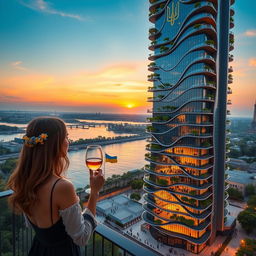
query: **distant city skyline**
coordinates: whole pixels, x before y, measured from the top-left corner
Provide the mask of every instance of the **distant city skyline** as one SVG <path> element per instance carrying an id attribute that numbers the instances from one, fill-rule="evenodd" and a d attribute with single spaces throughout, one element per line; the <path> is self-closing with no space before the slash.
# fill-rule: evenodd
<path id="1" fill-rule="evenodd" d="M 146 100 L 148 95 L 146 91 L 150 83 L 146 80 L 149 73 L 147 69 L 148 43 L 148 29 L 151 25 L 147 20 L 149 2 L 145 1 L 132 0 L 128 1 L 120 0 L 79 1 L 57 0 L 48 1 L 40 0 L 0 0 L 0 110 L 25 110 L 118 113 L 145 114 L 150 105 Z M 234 82 L 232 88 L 233 92 L 231 96 L 232 104 L 229 108 L 232 116 L 241 116 L 252 117 L 255 98 L 256 46 L 256 27 L 254 13 L 256 5 L 254 0 L 236 1 L 234 6 L 235 12 L 235 48 L 233 52 L 235 61 L 231 64 L 234 69 Z"/>

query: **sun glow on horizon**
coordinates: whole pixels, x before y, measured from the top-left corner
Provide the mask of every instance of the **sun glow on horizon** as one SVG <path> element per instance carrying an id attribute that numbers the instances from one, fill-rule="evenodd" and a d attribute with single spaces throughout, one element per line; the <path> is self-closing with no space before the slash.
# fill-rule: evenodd
<path id="1" fill-rule="evenodd" d="M 130 103 L 125 106 L 130 109 L 134 107 L 135 105 L 132 103 Z"/>

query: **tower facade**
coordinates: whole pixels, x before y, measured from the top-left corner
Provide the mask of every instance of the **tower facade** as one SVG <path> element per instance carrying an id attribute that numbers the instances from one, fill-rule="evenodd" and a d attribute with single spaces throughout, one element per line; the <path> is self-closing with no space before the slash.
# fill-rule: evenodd
<path id="1" fill-rule="evenodd" d="M 151 234 L 158 240 L 171 246 L 183 248 L 194 253 L 198 253 L 215 238 L 218 231 L 224 231 L 227 201 L 227 184 L 225 184 L 226 154 L 227 143 L 226 116 L 229 112 L 226 106 L 231 103 L 226 96 L 232 92 L 229 86 L 232 82 L 232 68 L 227 65 L 234 57 L 228 52 L 233 50 L 234 35 L 228 31 L 234 26 L 233 19 L 234 11 L 230 6 L 234 2 L 215 0 L 202 1 L 194 0 L 150 0 L 149 19 L 154 25 L 149 31 L 150 48 L 152 52 L 149 57 L 150 62 L 148 66 L 149 71 L 148 80 L 154 84 L 147 89 L 154 94 L 148 99 L 153 106 L 149 120 L 151 124 L 146 129 L 152 135 L 146 148 L 148 152 L 145 157 L 148 163 L 145 167 L 145 200 L 143 218 L 150 226 Z"/>

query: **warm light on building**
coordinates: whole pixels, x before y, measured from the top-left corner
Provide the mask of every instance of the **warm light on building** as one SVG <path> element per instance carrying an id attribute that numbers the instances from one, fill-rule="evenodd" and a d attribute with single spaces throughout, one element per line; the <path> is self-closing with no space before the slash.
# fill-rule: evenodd
<path id="1" fill-rule="evenodd" d="M 226 130 L 226 114 L 231 114 L 226 108 L 228 86 L 233 80 L 231 73 L 233 69 L 228 67 L 228 62 L 234 60 L 229 58 L 229 51 L 233 50 L 233 38 L 228 30 L 234 26 L 233 18 L 234 12 L 230 7 L 234 2 L 211 0 L 203 1 L 179 0 L 167 1 L 150 0 L 149 19 L 154 25 L 149 31 L 150 44 L 149 48 L 152 52 L 149 57 L 150 63 L 147 68 L 152 73 L 148 75 L 148 80 L 154 84 L 148 90 L 154 94 L 147 100 L 153 103 L 153 109 L 148 111 L 153 115 L 148 119 L 152 124 L 147 128 L 152 137 L 148 140 L 146 159 L 150 163 L 145 166 L 144 189 L 146 191 L 143 218 L 151 226 L 150 230 L 153 237 L 164 243 L 198 253 L 214 240 L 217 232 L 225 230 L 225 221 L 227 201 L 225 180 L 226 158 Z"/>

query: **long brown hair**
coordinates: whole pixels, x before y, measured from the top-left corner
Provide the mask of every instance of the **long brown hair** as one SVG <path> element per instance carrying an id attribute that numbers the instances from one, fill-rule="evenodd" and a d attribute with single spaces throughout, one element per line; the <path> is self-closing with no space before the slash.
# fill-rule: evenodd
<path id="1" fill-rule="evenodd" d="M 37 144 L 32 147 L 30 147 L 23 145 L 17 165 L 14 171 L 8 180 L 7 187 L 15 192 L 9 197 L 9 203 L 10 205 L 16 213 L 24 212 L 29 215 L 31 207 L 37 202 L 37 192 L 41 185 L 43 185 L 53 174 L 59 177 L 62 177 L 62 173 L 68 168 L 69 161 L 64 148 L 64 141 L 67 135 L 66 127 L 62 119 L 54 117 L 39 117 L 32 120 L 27 127 L 26 134 L 29 138 L 33 136 L 37 137 L 43 133 L 48 135 L 47 140 L 42 144 Z"/>

